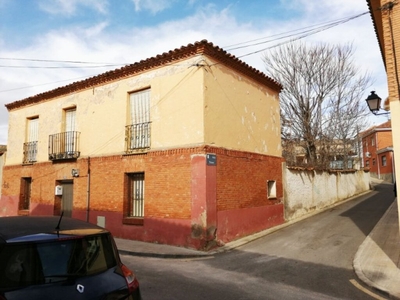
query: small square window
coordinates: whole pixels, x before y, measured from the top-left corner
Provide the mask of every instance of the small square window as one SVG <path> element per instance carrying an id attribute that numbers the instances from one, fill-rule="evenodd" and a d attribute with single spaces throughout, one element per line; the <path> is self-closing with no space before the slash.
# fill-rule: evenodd
<path id="1" fill-rule="evenodd" d="M 382 158 L 382 166 L 386 166 L 387 164 L 386 156 L 384 156 L 386 155 L 382 156 L 381 160 Z"/>
<path id="2" fill-rule="evenodd" d="M 276 198 L 276 181 L 272 180 L 268 180 L 267 183 L 267 195 L 268 199 L 271 199 Z"/>

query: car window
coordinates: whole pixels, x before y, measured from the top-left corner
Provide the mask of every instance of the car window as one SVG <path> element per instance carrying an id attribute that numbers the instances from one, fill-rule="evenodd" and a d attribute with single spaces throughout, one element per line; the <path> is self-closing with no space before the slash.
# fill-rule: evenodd
<path id="1" fill-rule="evenodd" d="M 26 245 L 17 245 L 10 247 L 4 246 L 0 254 L 0 286 L 13 288 L 15 287 L 43 283 L 44 279 L 41 271 L 39 258 L 37 254 L 36 247 L 31 244 Z"/>
<path id="2" fill-rule="evenodd" d="M 71 277 L 91 275 L 102 272 L 116 265 L 116 261 L 110 236 L 103 234 L 104 235 L 88 236 L 83 238 L 60 240 L 53 242 L 21 244 L 17 243 L 7 245 L 0 250 L 0 287 L 5 288 L 11 288 L 36 284 L 50 283 L 65 280 Z"/>

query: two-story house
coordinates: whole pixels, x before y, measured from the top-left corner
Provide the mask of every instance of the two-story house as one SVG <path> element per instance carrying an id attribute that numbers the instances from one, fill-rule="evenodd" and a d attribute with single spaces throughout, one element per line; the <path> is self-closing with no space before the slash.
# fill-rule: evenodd
<path id="1" fill-rule="evenodd" d="M 361 133 L 364 164 L 364 168 L 368 168 L 372 177 L 384 180 L 390 182 L 394 183 L 394 161 L 393 148 L 392 133 L 391 122 L 390 120 L 382 124 L 372 127 Z"/>
<path id="2" fill-rule="evenodd" d="M 9 132 L 7 158 L 4 168 L 0 215 L 61 215 L 82 219 L 107 227 L 117 237 L 189 247 L 199 249 L 206 249 L 279 224 L 284 222 L 279 101 L 280 84 L 211 43 L 202 40 L 145 60 L 6 105 L 9 112 Z"/>

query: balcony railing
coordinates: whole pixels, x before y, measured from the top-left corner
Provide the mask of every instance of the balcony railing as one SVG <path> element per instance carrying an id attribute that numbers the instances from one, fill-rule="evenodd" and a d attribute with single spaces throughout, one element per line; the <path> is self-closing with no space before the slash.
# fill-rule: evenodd
<path id="1" fill-rule="evenodd" d="M 135 124 L 126 126 L 125 133 L 125 153 L 131 153 L 136 151 L 150 148 L 151 126 L 150 121 L 145 123 Z"/>
<path id="2" fill-rule="evenodd" d="M 70 132 L 66 132 L 50 135 L 49 138 L 49 150 L 48 154 L 49 156 L 49 160 L 60 160 L 75 159 L 80 156 L 79 145 L 79 140 L 80 132 L 72 131 L 68 131 Z"/>
<path id="3" fill-rule="evenodd" d="M 345 163 L 343 160 L 337 160 L 335 161 L 330 161 L 330 169 L 335 170 L 352 169 L 353 169 L 353 162 L 352 160 L 348 160 L 347 163 L 347 169 Z"/>
<path id="4" fill-rule="evenodd" d="M 23 144 L 23 164 L 29 164 L 35 162 L 36 162 L 37 151 L 37 147 L 38 141 L 35 141 L 31 142 L 27 142 Z"/>

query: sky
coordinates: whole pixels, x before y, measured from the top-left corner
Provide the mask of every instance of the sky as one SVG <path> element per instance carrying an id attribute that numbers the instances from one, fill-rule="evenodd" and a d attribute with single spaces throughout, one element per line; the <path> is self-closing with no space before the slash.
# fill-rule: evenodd
<path id="1" fill-rule="evenodd" d="M 354 63 L 361 71 L 370 73 L 373 83 L 364 98 L 373 90 L 384 100 L 388 94 L 385 70 L 366 0 L 235 0 L 230 1 L 224 0 L 0 0 L 0 146 L 13 137 L 8 135 L 8 112 L 4 104 L 10 103 L 133 63 L 206 39 L 242 60 L 252 67 L 267 73 L 262 59 L 265 54 L 283 43 L 298 39 L 307 44 L 327 43 L 334 45 L 352 44 L 354 49 Z M 371 115 L 369 119 L 371 125 L 385 122 L 387 117 Z M 329 24 L 338 24 L 329 28 Z"/>

